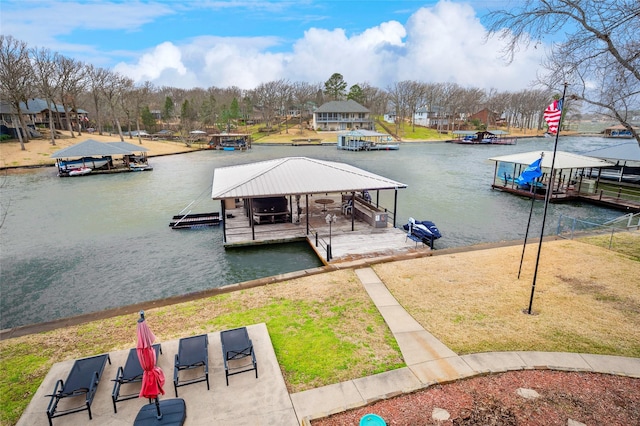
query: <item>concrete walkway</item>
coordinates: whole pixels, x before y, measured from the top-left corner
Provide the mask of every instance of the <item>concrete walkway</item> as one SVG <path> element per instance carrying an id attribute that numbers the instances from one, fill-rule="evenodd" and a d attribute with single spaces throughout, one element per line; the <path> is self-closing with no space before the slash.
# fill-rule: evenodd
<path id="1" fill-rule="evenodd" d="M 367 267 L 355 271 L 361 282 L 386 322 L 398 343 L 407 367 L 371 376 L 291 394 L 291 398 L 298 420 L 303 424 L 310 424 L 311 420 L 366 405 L 378 400 L 427 387 L 437 383 L 445 383 L 477 375 L 527 369 L 546 369 L 606 373 L 640 378 L 640 358 L 552 352 L 493 352 L 459 356 L 428 332 L 410 316 L 391 294 L 372 269 Z"/>

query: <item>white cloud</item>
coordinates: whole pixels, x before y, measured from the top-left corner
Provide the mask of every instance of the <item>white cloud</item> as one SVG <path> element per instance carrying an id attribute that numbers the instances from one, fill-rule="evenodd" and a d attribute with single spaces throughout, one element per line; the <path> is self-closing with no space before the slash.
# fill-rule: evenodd
<path id="1" fill-rule="evenodd" d="M 515 90 L 525 88 L 535 77 L 543 49 L 523 51 L 509 67 L 500 57 L 503 45 L 496 37 L 486 41 L 486 31 L 472 7 L 467 4 L 453 3 L 444 0 L 432 7 L 422 8 L 412 15 L 405 25 L 395 21 L 384 22 L 359 34 L 349 36 L 340 28 L 329 30 L 314 28 L 307 30 L 302 38 L 294 42 L 291 50 L 283 53 L 272 53 L 272 48 L 281 47 L 278 39 L 266 37 L 241 38 L 199 37 L 179 46 L 164 43 L 142 56 L 136 64 L 118 64 L 117 70 L 137 80 L 159 78 L 163 69 L 176 69 L 181 75 L 188 74 L 194 79 L 178 79 L 164 84 L 183 87 L 196 81 L 195 85 L 202 87 L 216 86 L 221 87 L 237 86 L 246 89 L 254 88 L 261 83 L 283 78 L 292 81 L 324 82 L 335 72 L 341 73 L 349 85 L 366 82 L 382 88 L 403 80 L 414 80 L 428 82 L 454 82 L 463 86 Z"/>
<path id="2" fill-rule="evenodd" d="M 151 52 L 143 54 L 136 65 L 129 65 L 125 63 L 118 63 L 113 70 L 129 77 L 138 82 L 149 81 L 153 82 L 158 79 L 167 70 L 175 70 L 178 76 L 185 76 L 187 73 L 187 69 L 182 62 L 181 58 L 182 54 L 178 48 L 170 42 L 164 42 L 154 48 Z"/>

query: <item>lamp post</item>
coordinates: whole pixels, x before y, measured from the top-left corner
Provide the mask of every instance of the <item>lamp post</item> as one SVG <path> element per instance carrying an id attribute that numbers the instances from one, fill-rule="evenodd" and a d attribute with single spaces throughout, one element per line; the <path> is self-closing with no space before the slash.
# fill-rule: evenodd
<path id="1" fill-rule="evenodd" d="M 327 261 L 330 261 L 332 257 L 331 247 L 332 231 L 331 233 L 332 223 L 337 220 L 337 216 L 335 215 L 328 214 L 325 218 L 326 223 L 329 225 L 329 243 L 327 247 Z"/>

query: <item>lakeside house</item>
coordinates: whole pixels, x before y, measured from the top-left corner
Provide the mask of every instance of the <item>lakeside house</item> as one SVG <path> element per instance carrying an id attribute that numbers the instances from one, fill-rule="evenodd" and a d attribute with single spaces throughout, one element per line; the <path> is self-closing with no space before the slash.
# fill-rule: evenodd
<path id="1" fill-rule="evenodd" d="M 369 109 L 352 100 L 345 101 L 332 101 L 322 105 L 314 111 L 313 116 L 312 126 L 314 130 L 335 131 L 341 131 L 354 129 L 375 130 L 375 126 L 374 121 L 371 117 Z"/>
<path id="2" fill-rule="evenodd" d="M 43 99 L 38 98 L 34 98 L 20 104 L 20 113 L 23 117 L 26 125 L 31 136 L 38 136 L 35 128 L 40 127 L 49 128 L 50 125 L 49 114 L 53 113 L 53 125 L 56 130 L 67 130 L 67 114 L 75 130 L 81 124 L 84 128 L 88 122 L 88 111 L 78 108 L 65 111 L 64 105 L 50 103 Z M 0 133 L 10 135 L 14 138 L 17 138 L 17 131 L 20 127 L 20 121 L 18 117 L 18 113 L 10 103 L 5 101 L 0 101 Z"/>

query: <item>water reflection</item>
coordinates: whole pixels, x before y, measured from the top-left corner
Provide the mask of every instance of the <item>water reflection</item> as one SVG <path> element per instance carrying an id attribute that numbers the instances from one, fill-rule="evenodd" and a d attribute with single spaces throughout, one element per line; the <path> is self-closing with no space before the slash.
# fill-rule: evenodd
<path id="1" fill-rule="evenodd" d="M 541 138 L 520 141 L 516 146 L 470 146 L 440 143 L 403 144 L 398 151 L 360 153 L 336 150 L 334 146 L 257 146 L 246 152 L 207 151 L 151 159 L 153 172 L 90 176 L 79 178 L 57 178 L 53 168 L 40 169 L 24 174 L 7 176 L 3 190 L 3 203 L 10 208 L 2 230 L 1 327 L 5 328 L 43 321 L 201 290 L 321 265 L 314 252 L 303 243 L 225 251 L 222 245 L 221 229 L 171 230 L 168 226 L 169 219 L 194 200 L 193 212 L 218 211 L 220 203 L 210 200 L 210 189 L 214 168 L 289 156 L 303 156 L 347 163 L 407 184 L 408 188 L 398 192 L 399 209 L 396 223 L 399 227 L 411 216 L 420 220 L 434 220 L 443 234 L 436 247 L 454 247 L 494 241 L 522 239 L 531 201 L 490 189 L 494 165 L 486 158 L 518 152 L 553 149 L 552 140 Z M 558 204 L 549 208 L 547 230 L 552 233 L 560 213 L 599 223 L 617 216 L 618 212 L 588 205 Z M 606 146 L 606 140 L 599 138 L 561 138 L 560 150 L 580 153 Z M 539 233 L 543 203 L 536 203 L 531 234 Z M 392 207 L 393 192 L 382 192 L 381 205 Z"/>

